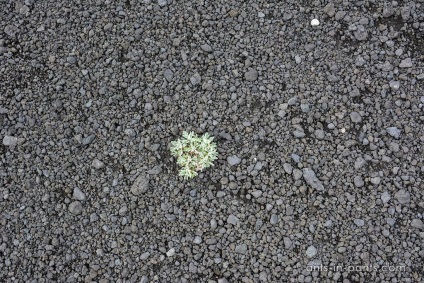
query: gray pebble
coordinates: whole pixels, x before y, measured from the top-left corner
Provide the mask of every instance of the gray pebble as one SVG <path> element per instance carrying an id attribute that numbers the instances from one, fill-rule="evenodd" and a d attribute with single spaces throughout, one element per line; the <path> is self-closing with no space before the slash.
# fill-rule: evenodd
<path id="1" fill-rule="evenodd" d="M 140 257 L 141 260 L 145 260 L 149 258 L 150 254 L 149 252 L 145 252 L 141 254 Z"/>
<path id="2" fill-rule="evenodd" d="M 363 41 L 367 39 L 368 34 L 364 26 L 360 25 L 359 24 L 354 32 L 353 31 L 355 38 L 359 41 Z"/>
<path id="3" fill-rule="evenodd" d="M 241 245 L 237 245 L 235 249 L 235 252 L 241 254 L 246 254 L 247 252 L 247 245 L 245 244 L 239 244 Z"/>
<path id="4" fill-rule="evenodd" d="M 400 83 L 399 81 L 395 81 L 393 80 L 389 82 L 390 88 L 394 90 L 398 90 L 400 87 Z"/>
<path id="5" fill-rule="evenodd" d="M 401 130 L 396 127 L 389 127 L 387 128 L 386 129 L 387 133 L 393 137 L 397 139 L 400 137 L 401 131 Z"/>
<path id="6" fill-rule="evenodd" d="M 230 214 L 227 220 L 227 223 L 231 224 L 235 226 L 239 224 L 239 219 L 235 216 L 231 214 L 231 216 Z"/>
<path id="7" fill-rule="evenodd" d="M 165 69 L 167 70 L 164 70 L 164 76 L 167 81 L 170 82 L 173 80 L 173 71 L 169 69 Z"/>
<path id="8" fill-rule="evenodd" d="M 293 153 L 292 155 L 291 153 L 291 158 L 292 158 L 294 162 L 299 163 L 300 161 L 300 156 L 298 155 Z"/>
<path id="9" fill-rule="evenodd" d="M 18 28 L 16 26 L 12 25 L 6 25 L 3 31 L 9 36 L 14 37 L 17 32 L 18 32 Z"/>
<path id="10" fill-rule="evenodd" d="M 194 244 L 198 244 L 202 243 L 202 238 L 199 236 L 195 236 L 194 240 L 193 241 Z"/>
<path id="11" fill-rule="evenodd" d="M 163 7 L 167 5 L 168 3 L 168 1 L 166 0 L 158 0 L 158 2 L 157 2 L 160 7 Z"/>
<path id="12" fill-rule="evenodd" d="M 363 120 L 362 119 L 361 115 L 357 112 L 351 112 L 350 115 L 351 121 L 355 123 L 359 123 Z"/>
<path id="13" fill-rule="evenodd" d="M 80 201 L 84 201 L 86 200 L 86 196 L 85 195 L 80 189 L 76 187 L 75 189 L 74 187 L 73 194 L 73 198 Z"/>
<path id="14" fill-rule="evenodd" d="M 292 246 L 292 242 L 290 238 L 286 237 L 284 237 L 283 240 L 285 248 L 288 249 Z"/>
<path id="15" fill-rule="evenodd" d="M 324 139 L 325 135 L 325 132 L 321 129 L 316 129 L 314 132 L 316 138 L 321 140 Z"/>
<path id="16" fill-rule="evenodd" d="M 317 252 L 317 249 L 313 246 L 312 245 L 308 247 L 306 251 L 306 253 L 307 257 L 312 258 L 315 256 L 316 256 Z"/>
<path id="17" fill-rule="evenodd" d="M 270 220 L 270 224 L 274 225 L 278 223 L 279 217 L 278 219 L 278 215 L 274 214 L 272 214 Z"/>
<path id="18" fill-rule="evenodd" d="M 403 60 L 402 60 L 400 64 L 399 65 L 400 68 L 409 68 L 413 66 L 412 61 L 412 59 L 411 58 L 407 58 Z"/>
<path id="19" fill-rule="evenodd" d="M 17 138 L 12 136 L 6 136 L 8 135 L 4 136 L 3 141 L 3 145 L 8 146 L 16 146 L 17 144 L 18 139 Z"/>
<path id="20" fill-rule="evenodd" d="M 354 219 L 354 224 L 359 227 L 365 226 L 363 225 L 365 224 L 364 220 L 360 219 Z"/>
<path id="21" fill-rule="evenodd" d="M 202 50 L 208 53 L 211 53 L 213 51 L 210 45 L 208 44 L 204 44 L 200 46 Z"/>
<path id="22" fill-rule="evenodd" d="M 96 169 L 101 169 L 105 167 L 105 164 L 101 161 L 97 159 L 94 159 L 92 163 L 92 166 Z"/>
<path id="23" fill-rule="evenodd" d="M 413 219 L 411 223 L 411 226 L 418 229 L 424 230 L 424 224 L 422 220 L 420 219 Z"/>
<path id="24" fill-rule="evenodd" d="M 82 209 L 83 209 L 81 202 L 77 201 L 75 201 L 71 203 L 70 204 L 68 208 L 70 210 L 68 211 L 75 215 L 78 215 L 82 213 Z"/>
<path id="25" fill-rule="evenodd" d="M 354 179 L 354 185 L 359 188 L 364 186 L 365 183 L 364 182 L 363 178 L 360 176 L 355 176 Z"/>
<path id="26" fill-rule="evenodd" d="M 391 198 L 390 194 L 386 191 L 381 194 L 381 199 L 383 203 L 385 203 L 389 202 Z"/>
<path id="27" fill-rule="evenodd" d="M 303 177 L 308 185 L 309 185 L 313 188 L 320 191 L 325 189 L 321 182 L 316 176 L 314 171 L 312 169 L 308 168 L 304 168 L 303 171 Z"/>
<path id="28" fill-rule="evenodd" d="M 288 163 L 284 163 L 283 166 L 284 169 L 287 174 L 291 174 L 293 170 L 292 165 Z"/>
<path id="29" fill-rule="evenodd" d="M 176 251 L 175 252 L 175 248 L 173 248 L 169 249 L 166 253 L 167 257 L 171 257 L 174 256 Z"/>
<path id="30" fill-rule="evenodd" d="M 241 159 L 235 155 L 227 157 L 227 161 L 231 167 L 232 166 L 239 164 L 241 161 Z"/>
<path id="31" fill-rule="evenodd" d="M 191 84 L 194 86 L 198 85 L 198 83 L 199 85 L 201 81 L 201 77 L 199 73 L 195 73 L 190 79 Z"/>
<path id="32" fill-rule="evenodd" d="M 246 80 L 251 82 L 256 81 L 258 77 L 258 72 L 254 69 L 252 69 L 248 71 L 244 74 L 244 76 Z"/>
<path id="33" fill-rule="evenodd" d="M 145 275 L 144 274 L 141 278 L 140 283 L 148 283 L 149 281 L 148 277 Z"/>
<path id="34" fill-rule="evenodd" d="M 149 180 L 145 175 L 141 174 L 140 177 L 139 175 L 130 189 L 130 192 L 136 196 L 138 196 L 146 192 L 149 188 Z"/>
<path id="35" fill-rule="evenodd" d="M 406 204 L 410 202 L 410 196 L 409 192 L 403 189 L 395 193 L 394 197 L 398 200 L 398 202 L 402 204 Z"/>

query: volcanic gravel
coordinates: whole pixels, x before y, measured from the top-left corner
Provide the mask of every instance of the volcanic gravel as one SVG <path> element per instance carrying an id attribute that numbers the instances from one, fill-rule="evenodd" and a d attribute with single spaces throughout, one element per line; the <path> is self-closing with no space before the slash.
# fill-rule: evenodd
<path id="1" fill-rule="evenodd" d="M 186 1 L 182 0 L 70 1 L 22 0 L 0 2 L 0 282 L 209 282 L 424 282 L 424 276 L 424 126 L 424 0 L 407 1 L 347 0 L 323 1 L 296 0 L 280 1 Z M 181 137 L 183 130 L 214 136 L 220 154 L 214 165 L 188 181 L 178 176 L 178 167 L 169 150 L 170 142 Z"/>

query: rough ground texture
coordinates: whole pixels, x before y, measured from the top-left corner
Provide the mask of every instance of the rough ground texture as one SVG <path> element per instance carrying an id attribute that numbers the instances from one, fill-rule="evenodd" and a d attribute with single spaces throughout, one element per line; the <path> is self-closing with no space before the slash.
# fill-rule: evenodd
<path id="1" fill-rule="evenodd" d="M 328 1 L 148 1 L 25 1 L 1 1 L 0 22 L 0 276 L 2 282 L 283 282 L 423 282 L 424 232 L 423 218 L 424 126 L 424 1 Z M 177 176 L 176 160 L 169 153 L 169 142 L 179 138 L 183 130 L 213 134 L 218 145 L 219 157 L 214 167 L 186 182 Z M 321 22 L 317 27 L 309 24 L 315 17 Z"/>

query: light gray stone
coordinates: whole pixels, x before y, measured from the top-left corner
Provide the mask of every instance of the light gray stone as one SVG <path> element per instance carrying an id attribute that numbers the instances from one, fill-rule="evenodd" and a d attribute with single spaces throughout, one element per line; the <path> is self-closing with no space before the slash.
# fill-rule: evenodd
<path id="1" fill-rule="evenodd" d="M 18 139 L 15 137 L 6 135 L 5 137 L 4 135 L 3 141 L 3 145 L 8 146 L 16 146 L 17 144 Z"/>
<path id="2" fill-rule="evenodd" d="M 391 198 L 390 194 L 386 191 L 381 194 L 381 199 L 383 203 L 385 203 L 389 202 Z"/>
<path id="3" fill-rule="evenodd" d="M 234 166 L 239 164 L 241 161 L 241 159 L 235 155 L 227 157 L 227 162 L 228 162 L 230 166 Z"/>
<path id="4" fill-rule="evenodd" d="M 400 137 L 401 131 L 401 130 L 396 127 L 389 127 L 387 128 L 386 129 L 387 133 L 393 137 L 397 139 Z"/>
<path id="5" fill-rule="evenodd" d="M 350 115 L 351 121 L 355 123 L 359 123 L 363 120 L 362 119 L 361 115 L 357 112 L 353 111 L 355 112 L 351 112 Z"/>
<path id="6" fill-rule="evenodd" d="M 364 186 L 365 183 L 364 182 L 363 178 L 360 176 L 355 176 L 354 179 L 354 185 L 359 188 Z"/>
<path id="7" fill-rule="evenodd" d="M 316 176 L 314 171 L 312 169 L 308 168 L 304 168 L 303 171 L 303 177 L 308 185 L 309 185 L 313 188 L 320 191 L 324 190 L 324 187 L 321 182 Z"/>
<path id="8" fill-rule="evenodd" d="M 402 60 L 400 64 L 399 65 L 400 68 L 409 68 L 413 66 L 412 61 L 412 59 L 411 58 L 407 58 L 403 60 Z"/>
<path id="9" fill-rule="evenodd" d="M 354 224 L 359 227 L 365 226 L 363 225 L 365 224 L 364 220 L 360 219 L 354 219 Z"/>
<path id="10" fill-rule="evenodd" d="M 247 245 L 245 244 L 239 244 L 241 245 L 237 245 L 235 249 L 235 252 L 239 254 L 246 254 L 248 249 L 247 250 Z"/>
<path id="11" fill-rule="evenodd" d="M 73 194 L 73 198 L 80 201 L 84 201 L 86 200 L 86 196 L 85 195 L 80 189 L 76 187 L 75 189 L 74 187 Z"/>
<path id="12" fill-rule="evenodd" d="M 231 214 L 227 219 L 227 223 L 231 224 L 235 226 L 239 224 L 239 219 L 235 216 Z"/>
<path id="13" fill-rule="evenodd" d="M 409 192 L 403 189 L 402 189 L 395 193 L 394 197 L 398 200 L 398 202 L 402 204 L 406 204 L 410 202 L 410 196 Z"/>
<path id="14" fill-rule="evenodd" d="M 105 164 L 101 161 L 97 159 L 94 159 L 92 163 L 92 166 L 96 169 L 101 169 L 105 167 Z"/>
<path id="15" fill-rule="evenodd" d="M 422 220 L 420 219 L 413 219 L 411 223 L 411 226 L 418 229 L 422 229 L 423 231 L 424 227 L 424 224 Z"/>
<path id="16" fill-rule="evenodd" d="M 313 246 L 312 245 L 308 247 L 306 251 L 306 253 L 307 257 L 311 258 L 315 257 L 317 253 L 317 249 Z"/>

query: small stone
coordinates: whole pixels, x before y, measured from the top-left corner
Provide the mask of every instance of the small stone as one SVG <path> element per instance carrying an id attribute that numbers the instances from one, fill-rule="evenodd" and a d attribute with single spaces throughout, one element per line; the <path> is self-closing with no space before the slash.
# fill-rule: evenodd
<path id="1" fill-rule="evenodd" d="M 301 62 L 301 57 L 297 55 L 295 57 L 295 62 L 298 64 L 302 63 Z"/>
<path id="2" fill-rule="evenodd" d="M 318 26 L 320 23 L 318 19 L 315 19 L 311 20 L 311 26 Z"/>
<path id="3" fill-rule="evenodd" d="M 75 64 L 77 60 L 76 59 L 74 56 L 71 56 L 67 57 L 67 62 L 71 64 Z"/>
<path id="4" fill-rule="evenodd" d="M 366 30 L 363 25 L 359 25 L 355 28 L 357 29 L 353 32 L 355 37 L 358 41 L 363 41 L 367 39 L 368 34 Z"/>
<path id="5" fill-rule="evenodd" d="M 167 3 L 168 5 L 167 0 L 158 0 L 158 5 L 161 7 L 163 7 L 167 5 Z"/>
<path id="6" fill-rule="evenodd" d="M 78 188 L 74 188 L 73 194 L 73 198 L 80 201 L 85 201 L 86 199 L 86 197 L 84 193 Z"/>
<path id="7" fill-rule="evenodd" d="M 105 164 L 101 161 L 97 159 L 94 159 L 92 163 L 92 166 L 96 169 L 101 169 L 105 167 Z"/>
<path id="8" fill-rule="evenodd" d="M 140 283 L 148 283 L 149 281 L 148 277 L 145 275 L 144 274 L 141 278 Z"/>
<path id="9" fill-rule="evenodd" d="M 191 84 L 194 86 L 200 84 L 201 80 L 201 77 L 199 73 L 195 73 L 190 79 Z"/>
<path id="10" fill-rule="evenodd" d="M 412 59 L 411 58 L 407 58 L 403 60 L 402 60 L 400 64 L 399 65 L 400 68 L 409 68 L 413 66 L 412 61 Z"/>
<path id="11" fill-rule="evenodd" d="M 292 242 L 290 238 L 286 237 L 284 237 L 283 240 L 285 248 L 288 249 L 292 246 Z"/>
<path id="12" fill-rule="evenodd" d="M 20 9 L 20 14 L 24 15 L 30 11 L 29 7 L 25 5 L 23 5 Z"/>
<path id="13" fill-rule="evenodd" d="M 330 3 L 326 5 L 323 10 L 329 17 L 333 17 L 335 14 L 335 8 L 334 3 Z"/>
<path id="14" fill-rule="evenodd" d="M 366 160 L 364 158 L 360 157 L 358 157 L 355 162 L 354 164 L 354 168 L 356 169 L 360 169 L 362 167 L 366 164 Z"/>
<path id="15" fill-rule="evenodd" d="M 293 170 L 292 165 L 288 163 L 284 163 L 283 166 L 284 169 L 287 174 L 291 174 Z"/>
<path id="16" fill-rule="evenodd" d="M 210 53 L 213 51 L 210 45 L 208 44 L 204 44 L 199 47 L 205 52 Z"/>
<path id="17" fill-rule="evenodd" d="M 400 83 L 399 81 L 395 81 L 393 80 L 389 82 L 390 88 L 394 90 L 398 90 L 400 87 Z"/>
<path id="18" fill-rule="evenodd" d="M 279 217 L 278 219 L 278 215 L 274 214 L 272 214 L 270 220 L 270 224 L 274 225 L 278 223 Z"/>
<path id="19" fill-rule="evenodd" d="M 211 229 L 216 229 L 217 227 L 217 221 L 214 219 L 213 218 L 210 222 L 211 226 Z"/>
<path id="20" fill-rule="evenodd" d="M 357 112 L 353 111 L 355 112 L 351 112 L 350 115 L 351 121 L 355 123 L 359 123 L 363 120 L 362 119 L 361 115 Z"/>
<path id="21" fill-rule="evenodd" d="M 365 226 L 363 225 L 365 224 L 364 220 L 360 219 L 354 219 L 354 224 L 358 226 L 359 227 Z"/>
<path id="22" fill-rule="evenodd" d="M 306 135 L 303 130 L 304 129 L 296 129 L 293 133 L 293 135 L 297 138 L 301 138 L 305 136 Z"/>
<path id="23" fill-rule="evenodd" d="M 394 197 L 397 199 L 400 204 L 406 204 L 410 202 L 410 196 L 409 192 L 403 189 L 395 193 Z"/>
<path id="24" fill-rule="evenodd" d="M 202 238 L 199 236 L 195 236 L 194 240 L 193 241 L 194 244 L 200 244 L 202 242 Z"/>
<path id="25" fill-rule="evenodd" d="M 231 156 L 230 155 L 227 159 L 227 163 L 228 162 L 230 166 L 234 166 L 240 163 L 241 161 L 241 159 L 235 155 Z"/>
<path id="26" fill-rule="evenodd" d="M 300 156 L 296 154 L 292 153 L 294 154 L 291 154 L 291 157 L 294 162 L 299 163 L 300 161 Z"/>
<path id="27" fill-rule="evenodd" d="M 262 12 L 258 12 L 258 17 L 260 18 L 264 18 L 265 16 L 266 15 Z"/>
<path id="28" fill-rule="evenodd" d="M 381 199 L 383 203 L 385 203 L 389 202 L 391 198 L 390 194 L 386 191 L 381 194 Z"/>
<path id="29" fill-rule="evenodd" d="M 227 223 L 231 224 L 235 226 L 238 224 L 239 224 L 239 219 L 235 216 L 231 214 L 231 216 L 230 214 L 227 220 Z"/>
<path id="30" fill-rule="evenodd" d="M 166 69 L 164 72 L 164 76 L 167 81 L 170 82 L 173 80 L 173 71 L 169 69 Z"/>
<path id="31" fill-rule="evenodd" d="M 142 254 L 141 253 L 140 258 L 141 260 L 145 260 L 149 258 L 150 254 L 149 252 L 146 252 Z"/>
<path id="32" fill-rule="evenodd" d="M 325 135 L 325 132 L 321 129 L 316 129 L 314 132 L 316 138 L 321 140 L 324 139 Z"/>
<path id="33" fill-rule="evenodd" d="M 169 257 L 171 257 L 175 255 L 175 248 L 171 248 L 170 251 L 169 249 L 167 253 L 166 251 L 166 255 Z"/>
<path id="34" fill-rule="evenodd" d="M 364 186 L 365 183 L 364 182 L 363 178 L 360 176 L 355 176 L 354 179 L 354 185 L 359 188 Z"/>
<path id="35" fill-rule="evenodd" d="M 248 81 L 252 82 L 257 80 L 258 76 L 258 72 L 256 70 L 252 69 L 248 71 L 244 74 L 245 79 Z"/>
<path id="36" fill-rule="evenodd" d="M 308 168 L 304 168 L 303 171 L 303 177 L 308 185 L 309 185 L 313 188 L 320 191 L 325 189 L 321 182 L 316 176 L 314 171 L 312 169 Z"/>
<path id="37" fill-rule="evenodd" d="M 68 211 L 75 215 L 78 215 L 82 213 L 82 209 L 83 209 L 81 202 L 77 201 L 75 201 L 71 203 L 70 204 L 68 208 L 70 210 Z"/>
<path id="38" fill-rule="evenodd" d="M 374 177 L 370 178 L 370 182 L 375 185 L 379 185 L 381 181 L 381 179 L 378 175 L 377 177 Z"/>
<path id="39" fill-rule="evenodd" d="M 418 229 L 423 229 L 424 231 L 424 224 L 422 220 L 418 219 L 413 219 L 411 223 L 411 226 Z"/>
<path id="40" fill-rule="evenodd" d="M 312 245 L 308 247 L 306 251 L 306 255 L 310 258 L 313 258 L 317 253 L 317 249 L 313 246 Z"/>
<path id="41" fill-rule="evenodd" d="M 139 176 L 138 177 L 135 181 L 130 190 L 130 192 L 136 196 L 138 196 L 142 194 L 143 193 L 147 192 L 147 191 L 149 188 L 149 179 L 143 174 Z"/>
<path id="42" fill-rule="evenodd" d="M 247 252 L 247 245 L 245 244 L 239 244 L 241 245 L 237 245 L 235 249 L 235 252 L 241 254 L 246 254 Z"/>
<path id="43" fill-rule="evenodd" d="M 17 144 L 18 139 L 17 138 L 12 136 L 6 136 L 8 135 L 4 136 L 3 141 L 3 145 L 8 146 L 16 146 Z"/>
<path id="44" fill-rule="evenodd" d="M 401 131 L 401 130 L 396 127 L 388 127 L 387 129 L 386 127 L 386 132 L 393 137 L 397 139 L 400 137 Z"/>
<path id="45" fill-rule="evenodd" d="M 9 36 L 14 37 L 17 32 L 18 32 L 18 28 L 16 26 L 12 25 L 6 25 L 3 31 Z"/>

